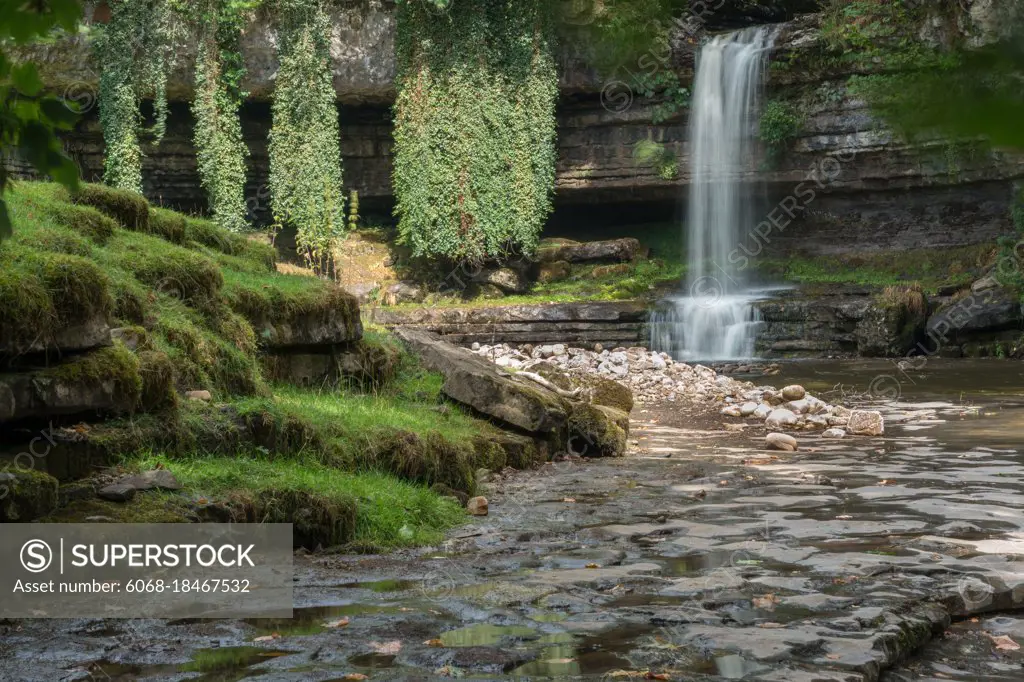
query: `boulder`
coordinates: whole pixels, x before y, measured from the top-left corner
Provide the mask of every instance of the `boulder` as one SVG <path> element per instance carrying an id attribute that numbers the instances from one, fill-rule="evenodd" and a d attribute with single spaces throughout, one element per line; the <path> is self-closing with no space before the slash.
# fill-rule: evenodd
<path id="1" fill-rule="evenodd" d="M 880 412 L 875 411 L 855 410 L 850 414 L 847 429 L 848 433 L 854 435 L 879 436 L 884 434 L 884 419 Z"/>
<path id="2" fill-rule="evenodd" d="M 728 405 L 720 410 L 720 414 L 724 416 L 734 417 L 738 417 L 743 416 L 742 411 L 740 406 L 734 405 Z"/>
<path id="3" fill-rule="evenodd" d="M 991 279 L 975 282 L 966 296 L 945 305 L 927 320 L 925 330 L 928 338 L 925 344 L 928 349 L 950 345 L 954 341 L 959 343 L 972 335 L 997 333 L 1001 331 L 1020 330 L 1024 324 L 1024 313 L 1019 298 L 1011 291 L 995 284 Z"/>
<path id="4" fill-rule="evenodd" d="M 530 283 L 524 274 L 510 267 L 503 267 L 495 269 L 483 269 L 471 279 L 481 285 L 490 285 L 499 289 L 504 293 L 521 293 L 528 290 Z"/>
<path id="5" fill-rule="evenodd" d="M 591 279 L 600 279 L 615 276 L 625 275 L 630 272 L 631 266 L 627 263 L 618 263 L 616 264 L 603 265 L 594 267 L 590 274 Z"/>
<path id="6" fill-rule="evenodd" d="M 13 374 L 0 374 L 0 423 L 28 418 L 111 412 L 127 412 L 135 408 L 140 398 L 141 381 L 138 357 L 123 347 L 108 347 L 56 366 L 38 371 Z"/>
<path id="7" fill-rule="evenodd" d="M 569 278 L 571 273 L 571 265 L 566 261 L 554 261 L 540 264 L 538 271 L 537 281 L 543 283 L 561 281 Z"/>
<path id="8" fill-rule="evenodd" d="M 602 377 L 592 373 L 584 374 L 581 380 L 590 392 L 590 399 L 593 404 L 613 408 L 628 414 L 633 410 L 634 400 L 632 390 L 616 381 Z"/>
<path id="9" fill-rule="evenodd" d="M 0 522 L 29 522 L 49 514 L 57 507 L 59 486 L 56 479 L 42 472 L 27 469 L 0 473 Z"/>
<path id="10" fill-rule="evenodd" d="M 583 402 L 573 403 L 568 426 L 569 437 L 567 448 L 570 454 L 591 457 L 620 457 L 626 453 L 629 423 L 629 415 L 618 409 Z"/>
<path id="11" fill-rule="evenodd" d="M 37 336 L 29 341 L 17 338 L 11 330 L 0 328 L 0 356 L 10 355 L 14 356 L 51 350 L 70 352 L 77 352 L 112 345 L 112 332 L 105 313 L 99 312 L 89 317 L 71 322 L 66 326 L 56 329 L 50 337 Z"/>
<path id="12" fill-rule="evenodd" d="M 798 450 L 798 443 L 795 438 L 787 434 L 773 432 L 766 435 L 765 444 L 768 449 L 772 449 L 790 452 Z"/>
<path id="13" fill-rule="evenodd" d="M 383 293 L 383 303 L 386 305 L 395 305 L 408 302 L 422 302 L 425 297 L 424 291 L 419 287 L 414 284 L 405 282 L 397 282 L 386 287 Z"/>
<path id="14" fill-rule="evenodd" d="M 443 374 L 445 378 L 442 390 L 446 396 L 500 422 L 531 433 L 550 434 L 563 430 L 568 421 L 571 407 L 567 399 L 534 383 L 529 383 L 525 380 L 516 381 L 489 361 L 468 351 L 443 341 L 436 335 L 428 332 L 399 328 L 394 332 L 413 352 L 420 356 L 426 368 Z"/>
<path id="15" fill-rule="evenodd" d="M 276 310 L 257 315 L 250 311 L 247 317 L 251 324 L 261 345 L 273 349 L 279 349 L 352 343 L 362 338 L 362 324 L 360 318 L 359 305 L 356 297 L 339 288 L 330 291 L 330 296 L 323 304 L 308 312 L 300 312 L 282 317 L 284 311 Z"/>
<path id="16" fill-rule="evenodd" d="M 566 240 L 543 240 L 537 250 L 537 260 L 541 263 L 551 263 L 559 261 L 566 261 L 571 263 L 613 261 L 632 261 L 637 255 L 640 249 L 640 242 L 634 238 L 623 238 L 619 239 L 579 243 Z"/>
<path id="17" fill-rule="evenodd" d="M 830 428 L 822 432 L 821 436 L 824 438 L 835 439 L 840 439 L 846 437 L 846 431 L 840 428 Z"/>
<path id="18" fill-rule="evenodd" d="M 802 385 L 790 385 L 782 388 L 782 397 L 784 401 L 795 401 L 803 399 L 806 395 L 806 391 Z"/>

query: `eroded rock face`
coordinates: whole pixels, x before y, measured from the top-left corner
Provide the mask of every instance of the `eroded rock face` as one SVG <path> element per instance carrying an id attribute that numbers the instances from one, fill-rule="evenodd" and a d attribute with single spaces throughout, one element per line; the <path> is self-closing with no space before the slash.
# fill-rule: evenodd
<path id="1" fill-rule="evenodd" d="M 111 345 L 112 341 L 111 329 L 104 314 L 96 316 L 57 330 L 52 338 L 38 338 L 27 344 L 19 344 L 7 338 L 3 331 L 0 331 L 0 356 L 15 356 L 46 351 L 71 352 L 78 352 Z"/>
<path id="2" fill-rule="evenodd" d="M 342 344 L 358 341 L 362 336 L 362 328 L 357 300 L 350 295 L 347 300 L 334 307 L 312 314 L 298 315 L 286 321 L 258 320 L 250 320 L 261 344 L 272 349 L 281 349 Z"/>
<path id="3" fill-rule="evenodd" d="M 522 343 L 545 344 L 564 343 L 593 345 L 599 343 L 613 346 L 639 343 L 645 336 L 644 326 L 648 314 L 647 305 L 637 301 L 612 301 L 523 305 L 455 307 L 426 307 L 411 309 L 371 308 L 365 313 L 370 321 L 388 327 L 412 328 L 436 333 L 455 344 L 492 343 L 497 340 L 507 343 Z"/>

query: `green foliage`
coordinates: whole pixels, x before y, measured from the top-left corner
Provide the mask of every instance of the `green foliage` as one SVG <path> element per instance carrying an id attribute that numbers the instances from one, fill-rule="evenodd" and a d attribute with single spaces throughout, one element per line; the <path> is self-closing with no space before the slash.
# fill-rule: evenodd
<path id="1" fill-rule="evenodd" d="M 567 2 L 552 3 L 558 6 L 559 32 L 562 41 L 606 77 L 623 68 L 631 73 L 641 70 L 648 72 L 656 64 L 666 69 L 671 49 L 669 42 L 673 14 L 685 15 L 688 3 L 684 0 L 618 0 L 611 2 L 604 0 L 571 0 Z"/>
<path id="2" fill-rule="evenodd" d="M 77 186 L 79 176 L 77 167 L 64 153 L 54 131 L 70 129 L 76 117 L 59 99 L 41 94 L 42 83 L 35 65 L 29 62 L 13 63 L 3 50 L 10 45 L 22 45 L 37 40 L 58 26 L 68 31 L 74 31 L 82 12 L 78 0 L 50 0 L 44 3 L 0 2 L 0 149 L 15 151 L 19 157 L 31 163 L 41 175 L 46 175 L 70 188 Z M 4 194 L 10 181 L 5 164 L 0 164 L 0 242 L 11 236 L 12 225 Z"/>
<path id="3" fill-rule="evenodd" d="M 653 167 L 661 178 L 668 181 L 673 180 L 678 176 L 678 160 L 675 154 L 664 145 L 652 140 L 643 140 L 635 144 L 633 152 L 634 160 L 638 165 Z"/>
<path id="4" fill-rule="evenodd" d="M 781 155 L 785 152 L 791 142 L 800 132 L 802 125 L 802 118 L 794 107 L 789 103 L 777 100 L 770 100 L 764 106 L 761 116 L 759 130 L 759 138 L 766 146 L 769 163 L 776 163 Z"/>
<path id="5" fill-rule="evenodd" d="M 191 109 L 196 121 L 194 135 L 200 177 L 209 197 L 209 206 L 215 222 L 225 230 L 240 232 L 247 230 L 245 196 L 246 162 L 249 152 L 243 138 L 239 110 L 246 94 L 240 89 L 245 70 L 239 44 L 244 21 L 256 3 L 236 0 L 206 0 L 195 5 L 200 31 L 195 70 L 196 95 Z"/>
<path id="6" fill-rule="evenodd" d="M 358 229 L 360 217 L 359 212 L 359 195 L 356 190 L 352 190 L 350 193 L 348 217 L 348 231 L 354 231 Z"/>
<path id="7" fill-rule="evenodd" d="M 641 95 L 654 103 L 651 108 L 651 117 L 654 124 L 661 123 L 675 116 L 689 105 L 690 93 L 688 89 L 682 85 L 679 74 L 669 68 L 651 73 L 644 73 L 634 74 L 634 82 L 637 86 Z"/>
<path id="8" fill-rule="evenodd" d="M 139 193 L 142 189 L 142 151 L 140 145 L 143 120 L 140 105 L 143 98 L 152 97 L 155 119 L 153 127 L 147 131 L 158 144 L 164 135 L 168 110 L 166 92 L 167 78 L 173 62 L 175 36 L 179 28 L 171 3 L 167 0 L 111 0 L 111 19 L 96 41 L 97 60 L 102 66 L 99 91 L 100 117 L 106 148 L 104 181 L 115 187 Z"/>
<path id="9" fill-rule="evenodd" d="M 272 111 L 273 120 L 269 143 L 270 165 L 270 185 L 274 218 L 280 224 L 295 225 L 299 251 L 317 274 L 327 274 L 332 270 L 331 242 L 343 233 L 344 222 L 338 112 L 330 62 L 330 22 L 324 0 L 278 0 L 278 55 L 280 66 L 277 74 Z"/>
<path id="10" fill-rule="evenodd" d="M 393 178 L 401 237 L 417 255 L 477 260 L 498 257 L 509 249 L 532 252 L 551 208 L 556 155 L 554 110 L 557 97 L 557 76 L 554 63 L 552 3 L 538 1 L 486 0 L 454 3 L 443 13 L 419 0 L 404 0 L 398 7 L 396 44 L 398 97 L 395 106 L 395 158 Z"/>

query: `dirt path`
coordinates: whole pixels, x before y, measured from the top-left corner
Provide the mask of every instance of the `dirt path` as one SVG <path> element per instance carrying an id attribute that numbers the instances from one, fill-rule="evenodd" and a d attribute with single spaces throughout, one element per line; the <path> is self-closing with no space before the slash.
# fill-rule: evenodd
<path id="1" fill-rule="evenodd" d="M 356 672 L 377 680 L 416 680 L 462 676 L 478 679 L 627 679 L 625 671 L 663 674 L 674 680 L 747 679 L 793 682 L 873 680 L 949 626 L 951 616 L 966 621 L 944 645 L 974 647 L 960 667 L 939 644 L 891 679 L 926 680 L 948 668 L 966 679 L 1021 679 L 1021 651 L 1000 649 L 992 636 L 1020 631 L 1019 620 L 970 622 L 970 614 L 1015 609 L 1024 601 L 1024 458 L 1011 450 L 972 446 L 949 435 L 981 428 L 968 422 L 955 423 L 958 407 L 935 404 L 935 418 L 913 427 L 892 427 L 885 439 L 824 441 L 809 435 L 798 453 L 769 453 L 760 449 L 761 436 L 712 430 L 711 420 L 686 430 L 670 409 L 635 413 L 632 456 L 623 459 L 558 462 L 490 482 L 491 514 L 455 531 L 443 546 L 386 557 L 299 557 L 296 619 L 276 622 L 38 621 L 7 628 L 0 678 L 16 680 L 96 679 L 335 680 Z"/>

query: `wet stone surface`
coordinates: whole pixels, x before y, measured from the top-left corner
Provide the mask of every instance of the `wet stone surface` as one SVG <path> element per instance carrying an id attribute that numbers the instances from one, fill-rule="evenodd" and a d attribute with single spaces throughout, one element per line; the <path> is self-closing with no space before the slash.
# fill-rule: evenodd
<path id="1" fill-rule="evenodd" d="M 763 433 L 686 428 L 678 414 L 652 408 L 635 410 L 629 458 L 562 461 L 531 471 L 496 477 L 485 489 L 491 512 L 452 532 L 444 545 L 386 556 L 297 556 L 296 618 L 276 621 L 26 621 L 1 625 L 0 678 L 23 680 L 92 679 L 337 680 L 356 673 L 374 680 L 481 679 L 629 679 L 626 673 L 669 676 L 655 679 L 826 682 L 1023 679 L 1024 610 L 1024 458 L 1012 445 L 1024 425 L 1024 410 L 1017 400 L 990 398 L 968 407 L 939 400 L 881 406 L 888 426 L 884 437 L 835 440 L 798 433 L 798 452 L 766 451 Z"/>

